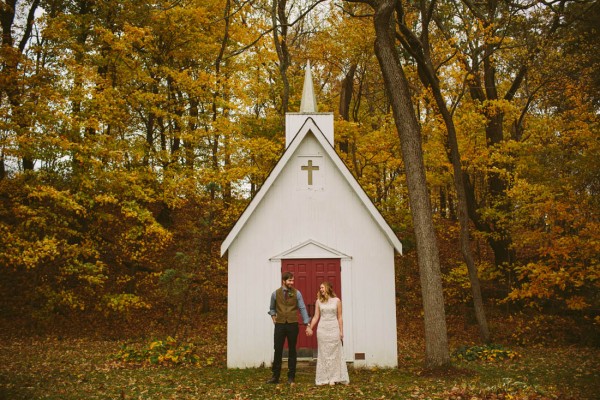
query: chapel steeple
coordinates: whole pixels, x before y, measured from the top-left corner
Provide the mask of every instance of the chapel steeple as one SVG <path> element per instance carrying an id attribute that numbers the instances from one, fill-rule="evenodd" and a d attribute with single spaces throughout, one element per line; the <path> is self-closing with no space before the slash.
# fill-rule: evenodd
<path id="1" fill-rule="evenodd" d="M 286 133 L 286 148 L 288 147 L 296 135 L 308 119 L 312 119 L 318 128 L 321 134 L 323 134 L 329 143 L 333 146 L 334 142 L 334 120 L 332 112 L 318 112 L 317 102 L 313 83 L 313 79 L 309 60 L 306 64 L 301 103 L 299 112 L 290 112 L 286 113 L 285 127 Z"/>
<path id="2" fill-rule="evenodd" d="M 301 97 L 300 113 L 314 113 L 318 111 L 316 97 L 314 92 L 314 88 L 312 74 L 310 65 L 310 61 L 307 61 L 304 80 L 302 98 Z"/>

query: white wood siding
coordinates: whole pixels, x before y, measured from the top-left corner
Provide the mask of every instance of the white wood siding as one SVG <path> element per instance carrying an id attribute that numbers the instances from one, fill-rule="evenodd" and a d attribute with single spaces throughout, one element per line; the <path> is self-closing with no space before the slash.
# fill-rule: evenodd
<path id="1" fill-rule="evenodd" d="M 271 294 L 280 284 L 280 260 L 268 261 L 272 257 L 311 239 L 348 255 L 351 259 L 342 261 L 342 285 L 345 326 L 345 354 L 348 360 L 354 360 L 354 353 L 365 353 L 365 362 L 356 362 L 357 366 L 377 366 L 393 367 L 397 365 L 397 354 L 394 276 L 394 249 L 384 233 L 316 139 L 309 133 L 292 156 L 228 249 L 229 264 L 228 311 L 228 367 L 237 368 L 271 366 L 273 351 L 273 325 L 267 313 Z M 320 169 L 315 174 L 314 184 L 309 187 L 305 181 L 307 172 L 299 168 L 306 163 L 308 155 Z"/>

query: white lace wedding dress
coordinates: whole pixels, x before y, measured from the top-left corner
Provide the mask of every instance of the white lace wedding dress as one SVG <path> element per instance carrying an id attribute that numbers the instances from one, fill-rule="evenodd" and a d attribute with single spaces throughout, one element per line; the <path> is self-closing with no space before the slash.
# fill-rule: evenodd
<path id="1" fill-rule="evenodd" d="M 339 327 L 337 319 L 337 308 L 338 298 L 333 298 L 324 303 L 319 302 L 320 318 L 317 331 L 318 355 L 316 369 L 316 384 L 320 385 L 340 383 L 349 384 L 349 377 L 346 363 L 343 354 L 342 344 L 339 333 Z"/>

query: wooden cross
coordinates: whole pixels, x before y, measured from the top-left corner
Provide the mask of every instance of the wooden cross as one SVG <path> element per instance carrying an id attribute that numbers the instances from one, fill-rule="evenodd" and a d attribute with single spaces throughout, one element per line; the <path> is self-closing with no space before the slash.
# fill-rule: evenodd
<path id="1" fill-rule="evenodd" d="M 312 164 L 312 160 L 309 160 L 307 166 L 301 166 L 301 169 L 304 170 L 308 171 L 308 185 L 312 185 L 313 183 L 313 171 L 318 170 L 319 170 L 319 166 L 313 166 Z"/>

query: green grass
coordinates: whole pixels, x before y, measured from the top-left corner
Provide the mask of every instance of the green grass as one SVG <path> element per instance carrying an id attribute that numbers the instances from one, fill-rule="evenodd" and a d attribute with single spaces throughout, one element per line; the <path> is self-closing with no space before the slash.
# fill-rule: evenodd
<path id="1" fill-rule="evenodd" d="M 516 360 L 462 362 L 445 371 L 428 371 L 422 369 L 421 346 L 401 346 L 400 365 L 398 369 L 350 370 L 351 384 L 346 386 L 318 387 L 314 385 L 314 367 L 304 365 L 298 369 L 297 385 L 291 387 L 285 384 L 269 385 L 264 383 L 271 373 L 267 368 L 228 370 L 225 366 L 225 350 L 222 336 L 211 342 L 196 340 L 202 360 L 198 365 L 169 367 L 132 365 L 117 362 L 113 357 L 122 347 L 125 342 L 117 341 L 30 339 L 3 341 L 0 345 L 0 399 L 301 399 L 597 399 L 600 392 L 599 349 L 567 347 L 547 349 L 535 348 L 514 348 L 520 355 Z M 139 346 L 149 343 L 140 341 Z"/>

